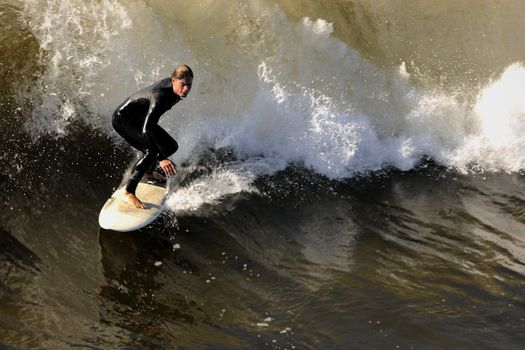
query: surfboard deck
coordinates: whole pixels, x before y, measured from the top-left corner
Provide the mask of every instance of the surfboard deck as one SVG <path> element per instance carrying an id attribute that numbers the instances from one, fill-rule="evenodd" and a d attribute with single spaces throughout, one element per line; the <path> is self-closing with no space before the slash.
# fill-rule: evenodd
<path id="1" fill-rule="evenodd" d="M 145 204 L 143 209 L 136 208 L 124 200 L 124 188 L 118 188 L 105 203 L 99 215 L 99 224 L 102 229 L 124 232 L 134 231 L 144 227 L 153 222 L 165 209 L 165 202 L 170 193 L 166 186 L 155 182 L 140 182 L 137 187 L 136 194 L 138 198 Z"/>

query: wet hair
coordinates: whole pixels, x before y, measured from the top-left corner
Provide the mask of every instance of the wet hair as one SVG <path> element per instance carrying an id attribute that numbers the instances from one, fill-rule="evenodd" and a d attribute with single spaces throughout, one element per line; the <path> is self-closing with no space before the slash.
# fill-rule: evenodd
<path id="1" fill-rule="evenodd" d="M 193 72 L 190 67 L 184 64 L 181 64 L 176 67 L 171 76 L 173 78 L 181 80 L 182 79 L 193 79 Z"/>

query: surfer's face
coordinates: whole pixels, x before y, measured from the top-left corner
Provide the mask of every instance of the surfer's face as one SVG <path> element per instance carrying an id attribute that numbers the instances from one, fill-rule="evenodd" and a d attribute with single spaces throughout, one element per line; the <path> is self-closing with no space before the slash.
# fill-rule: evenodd
<path id="1" fill-rule="evenodd" d="M 192 79 L 191 78 L 181 79 L 172 78 L 172 80 L 173 92 L 177 95 L 182 98 L 187 97 L 191 89 L 192 85 Z"/>

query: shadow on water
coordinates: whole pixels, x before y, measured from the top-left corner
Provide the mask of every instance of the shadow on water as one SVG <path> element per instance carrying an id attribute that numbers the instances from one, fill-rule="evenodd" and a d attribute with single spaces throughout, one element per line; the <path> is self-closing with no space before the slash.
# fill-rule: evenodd
<path id="1" fill-rule="evenodd" d="M 238 300 L 245 300 L 241 292 L 233 290 L 228 291 L 219 285 L 215 277 L 223 273 L 220 261 L 224 262 L 229 258 L 223 253 L 235 246 L 235 242 L 223 231 L 204 220 L 190 218 L 181 220 L 176 228 L 170 227 L 169 220 L 160 219 L 156 224 L 144 230 L 127 233 L 99 230 L 99 239 L 103 272 L 105 281 L 100 289 L 101 307 L 100 321 L 118 330 L 121 334 L 120 345 L 125 346 L 159 349 L 192 348 L 205 348 L 210 344 L 215 344 L 217 349 L 237 348 L 242 340 L 233 335 L 241 328 L 236 323 L 240 320 L 234 316 L 235 307 L 225 306 L 229 304 L 238 304 Z M 224 315 L 227 307 L 232 315 L 232 330 L 221 329 L 224 321 L 231 318 Z M 239 269 L 238 262 L 233 260 L 232 265 Z"/>
<path id="2" fill-rule="evenodd" d="M 178 303 L 177 307 L 170 309 L 157 300 L 156 295 L 162 287 L 162 283 L 156 280 L 163 257 L 169 248 L 165 241 L 143 232 L 123 233 L 100 229 L 99 234 L 99 242 L 101 250 L 101 259 L 105 282 L 100 291 L 104 306 L 101 309 L 101 323 L 111 325 L 126 330 L 130 340 L 129 346 L 136 347 L 171 348 L 178 348 L 175 344 L 166 339 L 170 338 L 169 331 L 164 325 L 164 320 L 183 323 L 193 323 L 194 319 L 191 312 L 186 303 Z M 185 300 L 174 291 L 172 298 L 176 300 Z M 175 262 L 180 266 L 190 266 L 187 262 L 182 260 Z"/>
<path id="3" fill-rule="evenodd" d="M 209 348 L 211 343 L 215 349 L 244 348 L 259 341 L 253 328 L 256 322 L 264 319 L 263 313 L 272 308 L 252 283 L 265 269 L 246 256 L 245 251 L 228 232 L 208 218 L 190 217 L 179 218 L 175 227 L 167 214 L 151 226 L 143 230 L 130 233 L 121 233 L 103 230 L 98 231 L 104 281 L 100 290 L 101 308 L 100 322 L 116 328 L 121 334 L 120 345 L 144 348 L 179 348 L 190 349 Z"/>
<path id="4" fill-rule="evenodd" d="M 41 260 L 32 250 L 28 248 L 10 233 L 4 229 L 0 229 L 0 311 L 0 328 L 3 334 L 0 340 L 0 347 L 7 346 L 3 341 L 10 343 L 11 340 L 20 339 L 25 339 L 27 345 L 37 345 L 38 342 L 34 333 L 29 330 L 22 320 L 28 312 L 27 309 L 34 306 L 34 302 L 22 296 L 21 292 L 26 284 L 32 282 L 30 281 L 41 272 L 40 268 Z"/>
<path id="5" fill-rule="evenodd" d="M 20 242 L 8 232 L 5 230 L 0 228 L 0 259 L 6 263 L 11 264 L 20 269 L 35 269 L 37 272 L 41 270 L 38 266 L 41 262 L 40 258 L 33 252 Z"/>

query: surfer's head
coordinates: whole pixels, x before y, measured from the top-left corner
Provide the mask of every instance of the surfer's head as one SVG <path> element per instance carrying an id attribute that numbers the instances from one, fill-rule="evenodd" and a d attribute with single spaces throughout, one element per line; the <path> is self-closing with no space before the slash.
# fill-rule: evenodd
<path id="1" fill-rule="evenodd" d="M 175 94 L 182 98 L 187 97 L 191 89 L 193 80 L 193 72 L 189 66 L 183 64 L 176 67 L 171 76 L 173 91 Z"/>

